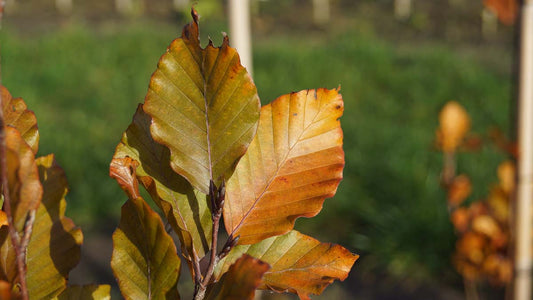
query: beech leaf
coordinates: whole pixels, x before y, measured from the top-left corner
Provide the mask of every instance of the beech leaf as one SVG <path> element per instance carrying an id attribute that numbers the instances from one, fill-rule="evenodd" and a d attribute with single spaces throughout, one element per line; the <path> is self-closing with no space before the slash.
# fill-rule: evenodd
<path id="1" fill-rule="evenodd" d="M 162 210 L 180 239 L 181 243 L 185 248 L 182 252 L 189 255 L 187 259 L 191 262 L 193 249 L 200 258 L 208 252 L 211 242 L 212 223 L 211 214 L 206 196 L 191 187 L 189 182 L 170 168 L 170 152 L 167 148 L 157 143 L 151 138 L 150 129 L 151 118 L 143 110 L 140 104 L 131 123 L 124 134 L 120 143 L 117 147 L 111 165 L 111 177 L 117 176 L 115 168 L 119 168 L 118 160 L 128 157 L 137 162 L 135 175 L 149 192 L 154 201 Z"/>
<path id="2" fill-rule="evenodd" d="M 244 254 L 231 265 L 228 271 L 224 274 L 219 282 L 215 283 L 206 300 L 254 300 L 255 291 L 260 284 L 264 273 L 266 272 L 271 268 L 268 264 L 261 261 L 246 254 Z"/>
<path id="3" fill-rule="evenodd" d="M 19 131 L 26 142 L 31 147 L 34 154 L 36 154 L 38 150 L 39 135 L 36 117 L 32 111 L 27 109 L 27 106 L 22 98 L 13 98 L 9 92 L 4 86 L 0 86 L 0 91 L 2 98 L 2 107 L 4 115 L 4 121 L 6 125 L 14 127 Z"/>
<path id="4" fill-rule="evenodd" d="M 292 229 L 296 218 L 314 216 L 321 210 L 324 199 L 333 196 L 341 179 L 344 165 L 344 153 L 342 147 L 343 135 L 339 120 L 343 111 L 343 102 L 338 90 L 317 89 L 319 90 L 306 90 L 282 96 L 262 108 L 257 134 L 228 182 L 226 191 L 227 199 L 223 210 L 226 230 L 234 236 L 240 236 L 239 244 L 252 244 L 272 236 L 286 233 Z"/>
<path id="5" fill-rule="evenodd" d="M 217 48 L 210 41 L 206 48 L 201 48 L 199 39 L 198 16 L 194 9 L 192 13 L 193 21 L 184 27 L 182 37 L 174 40 L 159 61 L 157 69 L 152 76 L 146 97 L 144 109 L 154 119 L 150 130 L 155 141 L 169 147 L 171 155 L 171 166 L 175 171 L 183 176 L 195 187 L 205 194 L 209 194 L 209 185 L 211 178 L 218 187 L 222 180 L 230 177 L 239 158 L 244 154 L 256 131 L 260 108 L 260 104 L 256 88 L 251 77 L 240 63 L 239 56 L 235 49 L 229 46 L 229 39 L 225 35 L 221 46 Z"/>
<path id="6" fill-rule="evenodd" d="M 231 264 L 245 253 L 271 265 L 271 269 L 265 272 L 262 283 L 258 288 L 281 292 L 289 292 L 298 294 L 301 299 L 310 299 L 309 294 L 321 294 L 324 289 L 335 280 L 345 280 L 351 268 L 359 256 L 338 245 L 326 243 L 322 243 L 315 239 L 293 230 L 283 236 L 271 237 L 253 245 L 238 245 L 217 265 L 215 272 L 217 279 L 226 272 Z"/>
<path id="7" fill-rule="evenodd" d="M 74 286 L 69 286 L 56 298 L 53 300 L 111 300 L 110 292 L 111 288 L 110 285 L 72 285 Z"/>
<path id="8" fill-rule="evenodd" d="M 24 141 L 19 131 L 12 127 L 5 127 L 6 139 L 6 155 L 9 191 L 11 200 L 11 208 L 15 227 L 19 233 L 23 230 L 24 225 L 28 211 L 37 209 L 41 200 L 43 190 L 39 179 L 39 175 L 33 152 L 29 145 Z"/>
<path id="9" fill-rule="evenodd" d="M 69 273 L 78 263 L 80 259 L 83 236 L 81 230 L 75 226 L 71 219 L 65 217 L 66 203 L 65 196 L 68 190 L 66 177 L 64 172 L 56 162 L 53 155 L 49 155 L 36 160 L 44 192 L 41 204 L 36 213 L 31 237 L 28 245 L 27 256 L 27 272 L 26 277 L 30 299 L 50 299 L 56 296 L 65 289 Z"/>
<path id="10" fill-rule="evenodd" d="M 166 299 L 167 294 L 177 294 L 176 286 L 179 277 L 180 263 L 176 248 L 172 239 L 166 231 L 159 215 L 151 209 L 139 195 L 138 191 L 133 193 L 134 197 L 127 192 L 130 198 L 122 207 L 121 219 L 118 227 L 113 235 L 113 252 L 111 262 L 111 266 L 120 288 L 122 295 L 127 299 Z M 131 169 L 128 177 L 128 170 L 117 168 L 117 172 L 126 171 L 115 177 L 123 189 L 130 192 L 136 186 L 135 169 Z M 134 184 L 126 188 L 128 182 Z"/>

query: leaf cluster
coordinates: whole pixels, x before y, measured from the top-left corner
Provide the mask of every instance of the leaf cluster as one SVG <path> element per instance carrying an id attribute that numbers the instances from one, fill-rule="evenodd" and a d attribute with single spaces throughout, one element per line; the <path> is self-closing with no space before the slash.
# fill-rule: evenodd
<path id="1" fill-rule="evenodd" d="M 38 149 L 39 135 L 36 117 L 21 98 L 13 98 L 5 87 L 0 86 L 1 110 L 0 114 L 1 148 L 2 199 L 3 209 L 0 214 L 0 293 L 3 299 L 110 299 L 110 285 L 67 286 L 68 274 L 78 263 L 80 258 L 80 249 L 83 239 L 82 231 L 65 215 L 66 203 L 65 199 L 68 189 L 65 173 L 56 162 L 53 154 L 35 158 Z"/>
<path id="2" fill-rule="evenodd" d="M 341 180 L 344 164 L 343 135 L 339 120 L 343 111 L 343 101 L 338 89 L 313 89 L 287 94 L 262 107 L 253 80 L 241 64 L 237 51 L 229 46 L 229 39 L 225 35 L 221 47 L 214 47 L 212 42 L 202 49 L 199 39 L 198 15 L 192 10 L 193 21 L 184 27 L 181 37 L 174 40 L 160 59 L 156 70 L 152 76 L 144 103 L 138 106 L 132 122 L 124 133 L 111 162 L 110 173 L 130 198 L 123 207 L 120 224 L 113 236 L 114 245 L 112 267 L 123 296 L 127 299 L 179 299 L 177 287 L 181 265 L 176 245 L 165 229 L 165 222 L 178 237 L 180 253 L 187 263 L 195 288 L 194 299 L 252 299 L 256 289 L 296 293 L 302 299 L 309 299 L 309 294 L 320 294 L 324 288 L 335 280 L 344 280 L 358 256 L 338 245 L 322 243 L 293 229 L 295 220 L 300 217 L 312 217 L 319 213 L 325 199 L 334 195 Z M 149 207 L 139 191 L 139 186 L 143 186 L 160 210 L 163 218 Z M 226 238 L 225 243 L 219 243 L 219 238 Z"/>

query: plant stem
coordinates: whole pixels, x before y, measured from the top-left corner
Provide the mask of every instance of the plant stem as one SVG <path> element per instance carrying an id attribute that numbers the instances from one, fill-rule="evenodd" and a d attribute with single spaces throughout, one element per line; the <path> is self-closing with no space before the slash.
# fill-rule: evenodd
<path id="1" fill-rule="evenodd" d="M 27 300 L 28 296 L 25 278 L 25 270 L 26 268 L 22 251 L 23 250 L 20 246 L 20 238 L 13 222 L 13 219 L 11 207 L 11 202 L 9 190 L 8 179 L 6 156 L 6 137 L 4 120 L 3 109 L 0 109 L 0 165 L 1 175 L 0 173 L 2 190 L 4 198 L 4 212 L 6 213 L 11 241 L 15 250 L 19 281 L 22 299 Z M 0 104 L 2 104 L 2 94 L 0 90 Z M 0 82 L 0 88 L 1 86 L 1 80 Z"/>
<path id="2" fill-rule="evenodd" d="M 220 227 L 220 220 L 222 216 L 222 211 L 225 199 L 225 184 L 224 180 L 219 188 L 216 187 L 213 181 L 210 182 L 209 196 L 211 200 L 212 216 L 213 225 L 212 228 L 212 238 L 210 258 L 208 267 L 202 279 L 198 278 L 200 276 L 195 276 L 195 289 L 194 300 L 199 300 L 204 299 L 206 290 L 212 278 L 214 271 L 216 265 L 221 258 L 227 255 L 228 252 L 235 246 L 237 240 L 230 235 L 222 251 L 217 254 L 218 234 Z M 196 270 L 196 266 L 199 270 L 199 265 L 195 259 L 195 272 L 200 272 Z"/>

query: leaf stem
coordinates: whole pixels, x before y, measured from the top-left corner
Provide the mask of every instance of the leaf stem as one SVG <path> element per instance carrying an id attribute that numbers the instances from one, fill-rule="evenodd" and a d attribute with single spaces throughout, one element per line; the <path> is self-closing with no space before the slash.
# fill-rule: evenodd
<path id="1" fill-rule="evenodd" d="M 222 216 L 222 211 L 225 200 L 225 182 L 223 181 L 218 189 L 212 180 L 210 182 L 209 195 L 211 202 L 212 212 L 211 210 L 213 224 L 212 231 L 212 240 L 209 264 L 202 280 L 195 276 L 195 289 L 194 300 L 199 300 L 204 299 L 206 290 L 212 278 L 214 271 L 216 265 L 220 259 L 227 255 L 227 254 L 236 243 L 238 239 L 230 235 L 222 251 L 217 254 L 218 234 L 220 227 L 220 220 Z M 195 261 L 195 272 L 198 274 L 196 270 L 198 264 L 196 259 Z"/>

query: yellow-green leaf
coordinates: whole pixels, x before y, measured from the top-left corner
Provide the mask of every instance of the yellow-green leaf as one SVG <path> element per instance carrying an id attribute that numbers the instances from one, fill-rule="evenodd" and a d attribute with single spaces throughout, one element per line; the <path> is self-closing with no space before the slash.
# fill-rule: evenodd
<path id="1" fill-rule="evenodd" d="M 179 276 L 180 262 L 174 242 L 166 231 L 159 215 L 150 208 L 142 198 L 138 196 L 138 191 L 131 193 L 136 187 L 135 169 L 122 169 L 115 170 L 118 174 L 115 178 L 127 192 L 130 198 L 122 207 L 121 219 L 118 227 L 113 235 L 113 251 L 111 265 L 123 296 L 127 299 L 166 299 L 168 293 L 177 293 L 176 287 Z M 130 183 L 133 183 L 129 187 L 125 187 Z"/>
<path id="2" fill-rule="evenodd" d="M 53 300 L 111 300 L 110 292 L 111 288 L 110 285 L 72 285 L 74 286 L 69 286 L 56 298 Z"/>
<path id="3" fill-rule="evenodd" d="M 226 230 L 234 236 L 240 236 L 239 244 L 252 244 L 272 236 L 286 233 L 292 229 L 296 218 L 314 216 L 321 210 L 324 199 L 333 196 L 341 179 L 344 165 L 344 153 L 342 147 L 343 136 L 339 119 L 343 112 L 343 100 L 337 90 L 317 89 L 319 90 L 306 90 L 282 96 L 262 108 L 257 134 L 246 153 L 242 158 L 227 185 L 224 218 Z"/>
<path id="4" fill-rule="evenodd" d="M 189 261 L 192 261 L 193 248 L 199 258 L 203 257 L 209 250 L 211 243 L 212 222 L 211 215 L 206 195 L 192 188 L 189 182 L 170 168 L 170 152 L 167 148 L 155 142 L 150 135 L 150 129 L 151 118 L 143 110 L 140 104 L 132 120 L 132 122 L 124 134 L 120 143 L 117 147 L 113 158 L 112 165 L 119 159 L 128 157 L 138 162 L 135 175 L 149 192 L 155 202 L 162 210 L 180 239 L 182 246 L 182 251 Z"/>
<path id="5" fill-rule="evenodd" d="M 36 154 L 38 150 L 39 134 L 35 114 L 30 110 L 28 110 L 26 105 L 22 98 L 13 98 L 9 92 L 4 86 L 0 86 L 0 91 L 2 98 L 2 107 L 4 115 L 4 121 L 6 125 L 14 127 L 19 131 L 26 142 L 31 147 L 34 154 Z"/>
<path id="6" fill-rule="evenodd" d="M 171 154 L 171 165 L 174 170 L 189 180 L 193 186 L 208 195 L 210 179 L 218 186 L 222 180 L 230 177 L 239 158 L 244 154 L 256 131 L 260 108 L 260 104 L 255 85 L 245 68 L 241 66 L 239 56 L 235 50 L 229 46 L 229 40 L 225 35 L 221 47 L 215 48 L 210 41 L 205 49 L 200 46 L 197 13 L 193 11 L 193 22 L 184 27 L 182 37 L 174 40 L 159 61 L 157 69 L 152 76 L 146 97 L 144 109 L 153 119 L 151 130 L 154 140 L 168 147 Z"/>
<path id="7" fill-rule="evenodd" d="M 217 266 L 215 273 L 218 278 L 227 271 L 231 264 L 245 253 L 271 265 L 271 269 L 265 272 L 260 289 L 267 289 L 279 292 L 286 292 L 297 293 L 301 299 L 309 299 L 309 294 L 321 294 L 324 289 L 335 280 L 344 280 L 348 275 L 352 266 L 358 257 L 339 245 L 324 243 L 293 230 L 287 234 L 266 239 L 254 245 L 241 245 L 234 248 Z"/>
<path id="8" fill-rule="evenodd" d="M 206 299 L 209 300 L 254 300 L 255 291 L 261 283 L 262 276 L 271 268 L 268 264 L 261 261 L 246 254 L 244 254 L 230 266 L 228 271 L 224 274 L 219 282 L 215 283 Z"/>
<path id="9" fill-rule="evenodd" d="M 70 219 L 65 217 L 66 203 L 65 196 L 68 190 L 68 186 L 65 173 L 56 162 L 53 154 L 36 159 L 44 192 L 41 204 L 36 213 L 32 233 L 28 247 L 26 260 L 27 264 L 27 273 L 26 278 L 30 299 L 49 299 L 56 296 L 65 289 L 69 273 L 78 263 L 80 259 L 80 248 L 83 241 L 82 231 Z"/>

